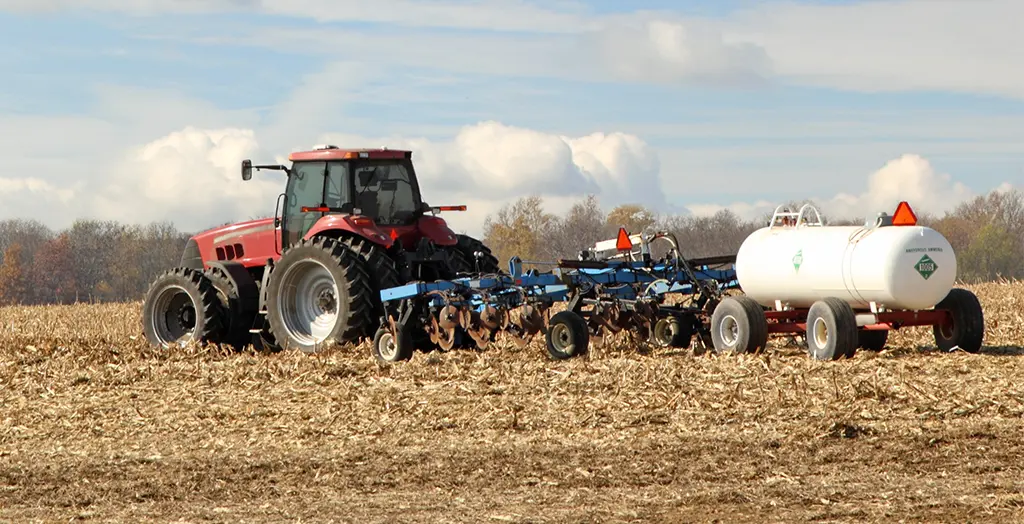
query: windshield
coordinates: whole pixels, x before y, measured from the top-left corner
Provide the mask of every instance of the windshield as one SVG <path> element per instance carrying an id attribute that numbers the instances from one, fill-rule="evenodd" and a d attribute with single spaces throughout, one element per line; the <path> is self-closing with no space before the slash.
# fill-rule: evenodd
<path id="1" fill-rule="evenodd" d="M 354 181 L 355 197 L 353 203 L 362 213 L 382 225 L 405 225 L 411 223 L 419 209 L 420 201 L 417 189 L 413 185 L 408 161 L 397 160 L 363 160 L 352 164 L 352 174 Z"/>

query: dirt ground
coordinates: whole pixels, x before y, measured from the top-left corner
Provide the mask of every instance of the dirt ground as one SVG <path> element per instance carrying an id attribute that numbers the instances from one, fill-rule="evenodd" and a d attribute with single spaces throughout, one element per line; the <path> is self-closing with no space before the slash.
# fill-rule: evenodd
<path id="1" fill-rule="evenodd" d="M 390 366 L 375 364 L 366 347 L 332 351 L 321 355 L 236 353 L 199 348 L 163 353 L 145 347 L 139 325 L 139 304 L 0 309 L 0 521 L 370 522 L 791 522 L 795 521 L 1024 522 L 1024 283 L 975 287 L 986 309 L 987 345 L 981 354 L 939 353 L 931 346 L 930 329 L 896 332 L 882 353 L 862 352 L 847 362 L 813 362 L 798 347 L 778 347 L 758 356 L 694 355 L 692 350 L 640 352 L 622 345 L 592 350 L 590 357 L 564 362 L 547 361 L 539 342 L 521 351 L 505 345 L 483 352 L 418 353 L 411 362 Z"/>

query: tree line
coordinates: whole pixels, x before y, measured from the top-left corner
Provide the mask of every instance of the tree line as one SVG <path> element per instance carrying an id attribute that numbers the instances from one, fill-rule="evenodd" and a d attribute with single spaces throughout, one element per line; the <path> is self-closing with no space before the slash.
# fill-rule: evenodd
<path id="1" fill-rule="evenodd" d="M 735 254 L 746 237 L 752 232 L 768 224 L 772 214 L 768 213 L 753 220 L 743 220 L 730 210 L 723 210 L 711 216 L 660 215 L 640 205 L 621 205 L 604 214 L 596 197 L 590 196 L 574 204 L 565 214 L 561 216 L 544 211 L 543 198 L 533 196 L 522 198 L 503 207 L 485 221 L 485 242 L 502 261 L 516 254 L 523 259 L 550 262 L 560 258 L 575 259 L 580 251 L 598 241 L 615 238 L 620 226 L 633 234 L 649 229 L 672 232 L 676 237 L 686 258 Z M 933 228 L 945 236 L 953 248 L 958 260 L 958 279 L 968 282 L 1024 278 L 1024 193 L 1016 189 L 1008 191 L 995 191 L 966 201 L 939 217 L 917 212 L 918 224 Z M 815 205 L 822 214 L 822 220 L 828 225 L 860 225 L 865 223 L 865 217 L 844 220 L 830 219 L 825 208 Z M 793 212 L 812 200 L 786 202 Z M 544 265 L 537 264 L 536 269 L 544 271 Z"/>
<path id="2" fill-rule="evenodd" d="M 131 225 L 110 221 L 80 220 L 57 232 L 34 220 L 12 219 L 0 222 L 0 304 L 48 304 L 139 300 L 157 274 L 178 265 L 185 245 L 192 233 L 178 231 L 171 222 Z M 710 216 L 661 215 L 640 205 L 621 205 L 605 213 L 595 195 L 583 198 L 562 215 L 546 212 L 542 198 L 530 195 L 507 205 L 486 217 L 483 240 L 503 262 L 515 254 L 529 262 L 550 262 L 562 258 L 575 259 L 581 250 L 601 240 L 614 238 L 620 226 L 633 233 L 648 229 L 674 232 L 687 258 L 735 253 L 747 235 L 768 223 L 771 214 L 745 221 L 727 209 Z M 1017 190 L 990 193 L 967 201 L 941 216 L 918 215 L 919 223 L 936 229 L 948 239 L 958 256 L 959 279 L 968 282 L 1024 278 L 1024 193 Z M 829 224 L 862 224 L 864 220 L 831 221 L 826 214 L 823 218 Z M 808 201 L 787 203 L 795 209 Z M 543 264 L 526 264 L 544 270 L 550 267 Z"/>

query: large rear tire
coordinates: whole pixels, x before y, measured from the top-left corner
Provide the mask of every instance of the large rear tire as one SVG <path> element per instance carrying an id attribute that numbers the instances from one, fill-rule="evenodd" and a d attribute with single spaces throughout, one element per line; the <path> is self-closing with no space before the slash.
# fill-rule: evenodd
<path id="1" fill-rule="evenodd" d="M 268 286 L 267 309 L 270 331 L 282 349 L 297 349 L 309 353 L 314 353 L 333 343 L 342 344 L 358 342 L 369 330 L 368 320 L 372 309 L 372 288 L 370 277 L 358 255 L 342 242 L 334 239 L 320 237 L 304 241 L 286 251 L 275 265 Z"/>
<path id="2" fill-rule="evenodd" d="M 244 296 L 234 279 L 222 268 L 214 266 L 205 270 L 204 274 L 210 281 L 217 293 L 220 306 L 224 314 L 223 319 L 224 326 L 221 342 L 229 345 L 238 350 L 243 349 L 253 343 L 253 335 L 249 330 L 254 325 L 258 304 L 258 295 L 251 296 L 252 291 Z"/>
<path id="3" fill-rule="evenodd" d="M 223 331 L 223 315 L 216 291 L 210 280 L 199 271 L 189 268 L 180 267 L 165 272 L 156 278 L 150 287 L 144 300 L 142 316 L 144 334 L 148 342 L 157 347 L 168 348 L 174 345 L 184 345 L 192 341 L 201 342 L 217 342 Z"/>
<path id="4" fill-rule="evenodd" d="M 455 272 L 462 273 L 504 274 L 497 259 L 492 253 L 490 249 L 480 241 L 467 235 L 457 234 L 457 245 L 448 248 L 449 258 Z M 476 254 L 480 255 L 479 260 Z"/>
<path id="5" fill-rule="evenodd" d="M 367 314 L 366 322 L 367 330 L 364 335 L 368 337 L 375 336 L 377 326 L 381 317 L 387 314 L 380 296 L 380 290 L 400 286 L 401 282 L 395 263 L 382 248 L 364 239 L 353 237 L 349 237 L 342 240 L 343 244 L 350 250 L 357 255 L 364 266 L 370 278 L 370 286 L 372 290 L 370 297 L 372 307 Z"/>

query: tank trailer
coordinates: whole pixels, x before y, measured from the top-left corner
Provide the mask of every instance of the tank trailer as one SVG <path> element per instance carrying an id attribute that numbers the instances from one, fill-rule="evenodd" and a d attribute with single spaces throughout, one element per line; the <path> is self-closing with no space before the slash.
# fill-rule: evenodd
<path id="1" fill-rule="evenodd" d="M 743 295 L 725 298 L 716 308 L 711 318 L 713 342 L 718 351 L 753 352 L 765 347 L 769 335 L 804 335 L 809 354 L 815 359 L 830 360 L 853 356 L 857 349 L 881 350 L 886 343 L 889 331 L 909 326 L 932 326 L 937 347 L 945 352 L 956 348 L 975 353 L 981 348 L 984 331 L 984 315 L 978 298 L 968 290 L 954 287 L 958 265 L 951 244 L 937 231 L 917 224 L 917 217 L 907 202 L 900 202 L 892 216 L 881 212 L 873 222 L 860 226 L 824 226 L 816 207 L 804 204 L 796 213 L 777 207 L 769 224 L 746 237 L 737 254 L 735 270 Z"/>

